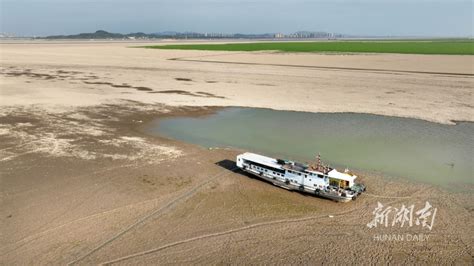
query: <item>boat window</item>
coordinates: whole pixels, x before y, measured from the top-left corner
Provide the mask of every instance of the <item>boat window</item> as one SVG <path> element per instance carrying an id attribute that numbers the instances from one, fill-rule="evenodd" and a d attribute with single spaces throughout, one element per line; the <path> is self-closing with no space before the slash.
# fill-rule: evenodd
<path id="1" fill-rule="evenodd" d="M 323 178 L 323 175 L 318 175 L 320 174 L 316 175 L 320 178 Z"/>
<path id="2" fill-rule="evenodd" d="M 257 162 L 251 161 L 250 163 L 255 169 L 264 170 L 268 172 L 273 171 L 277 172 L 284 173 L 284 170 L 269 166 L 265 165 L 262 164 Z"/>

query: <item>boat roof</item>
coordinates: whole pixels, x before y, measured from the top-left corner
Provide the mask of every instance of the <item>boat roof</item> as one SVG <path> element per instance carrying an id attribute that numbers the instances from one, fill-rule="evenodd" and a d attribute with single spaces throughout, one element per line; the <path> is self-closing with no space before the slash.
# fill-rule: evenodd
<path id="1" fill-rule="evenodd" d="M 238 155 L 245 159 L 271 167 L 279 169 L 289 169 L 302 172 L 309 172 L 317 174 L 324 174 L 320 172 L 313 170 L 302 164 L 290 161 L 285 161 L 285 164 L 280 164 L 277 159 L 253 153 L 248 152 Z M 329 177 L 347 181 L 352 182 L 358 177 L 356 176 L 345 173 L 341 173 L 335 169 L 328 168 L 331 170 L 327 174 Z"/>
<path id="2" fill-rule="evenodd" d="M 282 169 L 281 165 L 277 163 L 277 160 L 273 158 L 257 154 L 248 152 L 239 155 L 245 159 L 250 160 L 255 162 L 260 163 L 267 166 L 272 167 L 279 169 Z"/>
<path id="3" fill-rule="evenodd" d="M 328 175 L 330 178 L 334 178 L 351 182 L 355 182 L 354 181 L 357 177 L 357 176 L 339 172 L 335 169 L 332 169 L 328 174 Z"/>

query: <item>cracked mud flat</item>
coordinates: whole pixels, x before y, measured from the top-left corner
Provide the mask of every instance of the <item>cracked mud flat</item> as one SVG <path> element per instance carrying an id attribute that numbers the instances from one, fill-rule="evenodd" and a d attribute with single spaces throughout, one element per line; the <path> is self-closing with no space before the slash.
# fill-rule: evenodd
<path id="1" fill-rule="evenodd" d="M 171 264 L 289 263 L 372 264 L 473 264 L 473 188 L 465 188 L 463 193 L 448 192 L 436 187 L 361 173 L 361 179 L 369 188 L 368 193 L 347 205 L 284 190 L 232 170 L 234 157 L 242 151 L 225 149 L 208 149 L 160 137 L 147 136 L 143 129 L 149 121 L 162 117 L 184 115 L 207 115 L 216 109 L 201 106 L 251 106 L 314 111 L 352 108 L 362 111 L 417 117 L 447 123 L 451 120 L 473 120 L 471 97 L 472 78 L 405 75 L 332 72 L 245 66 L 229 66 L 223 71 L 221 66 L 166 60 L 173 57 L 196 56 L 194 52 L 161 52 L 128 48 L 114 44 L 21 45 L 2 46 L 0 94 L 0 261 L 6 265 L 31 264 Z M 438 210 L 432 231 L 419 226 L 367 228 L 377 203 L 399 208 L 402 204 L 422 207 L 427 200 Z M 384 234 L 408 234 L 429 234 L 429 241 L 376 241 L 373 236 Z M 320 97 L 323 88 L 332 88 L 324 95 L 342 100 L 344 104 L 336 105 Z M 368 91 L 360 96 L 360 89 Z M 140 86 L 151 90 L 139 90 Z"/>
<path id="2" fill-rule="evenodd" d="M 18 119 L 24 121 L 11 124 L 0 124 L 0 134 L 6 138 L 7 148 L 1 150 L 1 162 L 7 162 L 30 153 L 42 153 L 46 156 L 55 157 L 67 157 L 73 159 L 94 160 L 107 158 L 134 161 L 138 159 L 149 158 L 149 163 L 156 163 L 164 158 L 180 156 L 181 152 L 172 147 L 153 145 L 142 138 L 130 136 L 117 136 L 113 129 L 108 128 L 104 121 L 110 118 L 92 118 L 82 113 L 73 112 L 60 118 L 56 115 L 47 113 L 43 110 L 34 108 L 28 108 L 19 112 L 14 112 Z M 125 154 L 118 152 L 114 154 L 114 150 L 123 150 L 125 147 L 130 153 Z M 36 117 L 31 117 L 30 113 L 34 113 Z"/>

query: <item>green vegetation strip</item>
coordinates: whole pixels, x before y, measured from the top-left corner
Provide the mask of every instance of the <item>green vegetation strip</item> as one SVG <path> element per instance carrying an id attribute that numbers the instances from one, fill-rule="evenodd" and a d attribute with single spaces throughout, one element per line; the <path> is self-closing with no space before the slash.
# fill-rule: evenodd
<path id="1" fill-rule="evenodd" d="M 225 51 L 264 51 L 268 50 L 286 52 L 337 52 L 360 53 L 391 53 L 414 54 L 440 54 L 463 55 L 474 55 L 474 41 L 470 40 L 465 41 L 336 41 L 314 42 L 267 42 L 245 43 L 213 44 L 198 44 L 147 46 L 144 48 L 163 49 L 196 50 Z"/>

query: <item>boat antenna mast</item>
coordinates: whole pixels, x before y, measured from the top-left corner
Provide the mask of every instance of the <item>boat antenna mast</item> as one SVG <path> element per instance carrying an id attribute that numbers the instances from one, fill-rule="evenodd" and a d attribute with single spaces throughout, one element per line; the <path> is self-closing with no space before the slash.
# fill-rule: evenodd
<path id="1" fill-rule="evenodd" d="M 322 164 L 321 157 L 320 153 L 318 151 L 318 154 L 316 158 L 316 166 L 314 167 L 317 171 L 325 173 L 326 167 Z"/>

